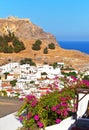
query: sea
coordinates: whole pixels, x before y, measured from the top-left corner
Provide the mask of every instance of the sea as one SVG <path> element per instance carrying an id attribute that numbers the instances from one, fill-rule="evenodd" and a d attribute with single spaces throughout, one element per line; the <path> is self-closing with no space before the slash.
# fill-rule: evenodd
<path id="1" fill-rule="evenodd" d="M 77 50 L 87 54 L 89 54 L 89 41 L 58 41 L 58 43 L 60 46 L 61 47 L 65 49 L 73 50 Z"/>

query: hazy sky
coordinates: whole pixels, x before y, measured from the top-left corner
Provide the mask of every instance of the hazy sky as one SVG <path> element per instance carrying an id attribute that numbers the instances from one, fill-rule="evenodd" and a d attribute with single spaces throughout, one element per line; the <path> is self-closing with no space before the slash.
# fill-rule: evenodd
<path id="1" fill-rule="evenodd" d="M 89 40 L 89 0 L 0 0 L 0 17 L 3 18 L 10 16 L 16 16 L 22 18 L 28 18 L 35 24 L 39 26 L 45 30 L 46 31 L 51 33 L 56 36 L 57 40 Z"/>

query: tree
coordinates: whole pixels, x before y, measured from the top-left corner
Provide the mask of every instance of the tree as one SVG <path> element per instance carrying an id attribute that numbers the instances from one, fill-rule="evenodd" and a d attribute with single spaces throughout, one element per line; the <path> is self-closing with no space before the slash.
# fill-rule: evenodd
<path id="1" fill-rule="evenodd" d="M 14 50 L 12 46 L 10 46 L 12 45 L 8 46 L 8 53 L 13 53 L 13 49 Z"/>
<path id="2" fill-rule="evenodd" d="M 25 62 L 26 61 L 22 60 L 20 62 L 21 65 L 25 64 Z"/>
<path id="3" fill-rule="evenodd" d="M 15 48 L 14 46 L 14 51 L 15 53 L 19 53 L 21 51 L 20 46 L 16 46 Z"/>
<path id="4" fill-rule="evenodd" d="M 70 72 L 68 73 L 62 72 L 63 75 L 68 76 L 72 76 L 77 77 L 77 76 L 76 72 Z"/>
<path id="5" fill-rule="evenodd" d="M 85 75 L 83 79 L 85 80 L 89 80 L 89 75 Z"/>
<path id="6" fill-rule="evenodd" d="M 5 90 L 1 90 L 0 92 L 0 96 L 7 96 L 7 92 Z"/>
<path id="7" fill-rule="evenodd" d="M 31 83 L 29 84 L 34 84 L 36 82 L 33 80 L 29 82 Z"/>
<path id="8" fill-rule="evenodd" d="M 32 50 L 37 50 L 37 51 L 41 49 L 40 45 L 43 43 L 39 40 L 36 40 L 34 44 L 32 44 Z"/>
<path id="9" fill-rule="evenodd" d="M 53 43 L 49 43 L 51 44 L 48 44 L 49 49 L 55 49 L 55 44 Z"/>
<path id="10" fill-rule="evenodd" d="M 41 45 L 42 44 L 42 40 L 41 42 L 39 39 L 35 41 L 35 44 Z"/>
<path id="11" fill-rule="evenodd" d="M 3 43 L 3 36 L 0 36 L 0 43 Z"/>
<path id="12" fill-rule="evenodd" d="M 3 49 L 4 54 L 5 53 L 8 53 L 9 50 L 7 49 L 9 49 L 8 46 L 5 46 Z"/>
<path id="13" fill-rule="evenodd" d="M 13 86 L 17 86 L 16 85 L 17 80 L 13 80 L 11 82 L 10 80 L 10 84 Z"/>
<path id="14" fill-rule="evenodd" d="M 41 48 L 39 44 L 33 44 L 32 46 L 32 50 L 40 50 Z"/>
<path id="15" fill-rule="evenodd" d="M 15 37 L 13 41 L 14 51 L 15 52 L 17 53 L 20 52 L 20 51 L 25 49 L 25 47 L 23 43 L 24 42 L 19 41 L 17 37 Z"/>
<path id="16" fill-rule="evenodd" d="M 10 31 L 8 31 L 8 35 L 0 36 L 0 52 L 9 53 L 11 53 L 16 52 L 16 53 L 20 52 L 20 51 L 25 49 L 24 43 L 17 38 L 14 34 L 15 33 L 11 33 Z M 7 44 L 10 42 L 13 44 L 11 45 Z"/>
<path id="17" fill-rule="evenodd" d="M 35 62 L 33 62 L 31 58 L 25 58 L 20 61 L 21 66 L 23 64 L 28 64 L 32 66 L 36 66 Z"/>
<path id="18" fill-rule="evenodd" d="M 31 62 L 33 60 L 30 58 L 25 58 L 24 61 L 27 62 Z"/>
<path id="19" fill-rule="evenodd" d="M 44 54 L 48 54 L 48 48 L 46 46 L 46 49 L 45 47 L 43 52 Z"/>
<path id="20" fill-rule="evenodd" d="M 46 72 L 42 72 L 41 75 L 47 75 L 47 73 Z"/>
<path id="21" fill-rule="evenodd" d="M 52 66 L 53 66 L 54 69 L 57 68 L 58 65 L 57 62 L 54 62 Z"/>
<path id="22" fill-rule="evenodd" d="M 31 61 L 30 64 L 32 66 L 36 66 L 35 62 Z"/>
<path id="23" fill-rule="evenodd" d="M 5 79 L 7 79 L 7 74 L 8 76 L 9 72 L 5 72 L 4 75 L 5 75 Z"/>

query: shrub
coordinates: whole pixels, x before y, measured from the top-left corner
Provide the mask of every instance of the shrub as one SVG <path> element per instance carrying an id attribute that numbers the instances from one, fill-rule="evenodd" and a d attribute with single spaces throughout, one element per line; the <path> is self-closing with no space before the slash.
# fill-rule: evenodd
<path id="1" fill-rule="evenodd" d="M 3 52 L 6 53 L 13 53 L 13 49 L 14 50 L 12 46 L 10 45 L 11 46 L 6 46 L 3 48 Z"/>
<path id="2" fill-rule="evenodd" d="M 39 128 L 46 128 L 44 127 L 60 123 L 61 121 L 61 120 L 65 119 L 65 118 L 70 116 L 70 115 L 69 111 L 71 110 L 72 112 L 71 100 L 74 98 L 70 92 L 71 91 L 66 90 L 66 92 L 64 92 L 64 91 L 60 93 L 59 91 L 55 91 L 50 93 L 49 92 L 45 95 L 43 96 L 38 100 L 35 96 L 31 95 L 26 96 L 24 105 L 21 108 L 18 112 L 18 115 L 19 119 L 22 123 L 24 128 L 28 128 L 28 129 L 30 128 L 32 130 L 37 130 Z"/>
<path id="3" fill-rule="evenodd" d="M 35 44 L 40 45 L 43 43 L 38 39 L 39 40 L 36 40 Z"/>
<path id="4" fill-rule="evenodd" d="M 47 73 L 45 72 L 41 72 L 41 75 L 47 75 Z"/>
<path id="5" fill-rule="evenodd" d="M 31 61 L 30 64 L 32 66 L 36 66 L 35 62 Z"/>
<path id="6" fill-rule="evenodd" d="M 32 46 L 32 50 L 40 50 L 41 49 L 40 45 L 43 43 L 39 40 L 37 40 Z"/>
<path id="7" fill-rule="evenodd" d="M 53 43 L 49 43 L 51 44 L 48 44 L 49 49 L 55 49 L 55 44 Z"/>
<path id="8" fill-rule="evenodd" d="M 44 54 L 48 54 L 48 48 L 46 46 L 46 49 L 45 47 L 43 52 Z"/>
<path id="9" fill-rule="evenodd" d="M 25 101 L 23 105 L 19 111 L 18 110 L 18 115 L 19 119 L 22 123 L 23 124 L 23 128 L 21 128 L 21 130 L 25 130 L 27 129 L 34 130 L 38 130 L 40 128 L 46 128 L 44 127 L 60 123 L 62 120 L 72 115 L 76 112 L 76 110 L 77 104 L 75 103 L 76 93 L 76 89 L 79 88 L 88 88 L 89 90 L 89 81 L 84 79 L 77 78 L 73 76 L 70 77 L 72 78 L 68 78 L 62 77 L 60 79 L 60 83 L 61 81 L 63 85 L 64 83 L 64 88 L 59 91 L 48 92 L 44 95 L 41 96 L 40 99 L 37 99 L 35 96 L 31 95 L 25 96 L 27 97 L 23 100 Z M 55 77 L 55 79 L 58 79 L 58 77 Z M 49 87 L 51 85 L 50 83 Z M 55 85 L 54 86 L 55 88 Z"/>
<path id="10" fill-rule="evenodd" d="M 29 84 L 34 84 L 36 82 L 33 80 L 29 82 L 31 83 Z"/>
<path id="11" fill-rule="evenodd" d="M 58 67 L 57 61 L 56 63 L 55 61 L 52 65 L 54 69 Z"/>
<path id="12" fill-rule="evenodd" d="M 4 54 L 5 53 L 8 53 L 8 46 L 5 46 L 3 49 Z"/>
<path id="13" fill-rule="evenodd" d="M 32 46 L 32 50 L 40 50 L 41 49 L 40 45 L 36 44 L 33 44 Z"/>
<path id="14" fill-rule="evenodd" d="M 19 41 L 17 37 L 16 36 L 13 40 L 14 52 L 19 53 L 17 52 L 21 52 L 20 51 L 25 49 L 25 47 L 23 43 L 24 42 Z"/>
<path id="15" fill-rule="evenodd" d="M 16 85 L 17 80 L 13 80 L 11 82 L 10 80 L 10 84 L 13 86 L 17 86 Z"/>
<path id="16" fill-rule="evenodd" d="M 3 90 L 0 90 L 0 96 L 6 96 L 7 98 L 7 91 Z"/>
<path id="17" fill-rule="evenodd" d="M 8 76 L 9 72 L 5 72 L 4 75 L 5 75 L 5 79 L 7 79 L 7 74 Z"/>
<path id="18" fill-rule="evenodd" d="M 89 80 L 89 75 L 85 75 L 83 79 L 85 80 Z"/>
<path id="19" fill-rule="evenodd" d="M 70 72 L 68 73 L 62 72 L 63 75 L 68 76 L 72 76 L 77 77 L 77 76 L 76 72 Z"/>
<path id="20" fill-rule="evenodd" d="M 31 58 L 25 58 L 20 61 L 21 66 L 23 64 L 28 64 L 32 66 L 36 66 L 36 65 L 32 60 Z"/>

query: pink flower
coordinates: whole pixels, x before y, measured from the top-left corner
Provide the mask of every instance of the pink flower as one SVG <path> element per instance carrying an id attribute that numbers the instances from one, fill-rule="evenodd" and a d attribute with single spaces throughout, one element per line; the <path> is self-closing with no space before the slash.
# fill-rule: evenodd
<path id="1" fill-rule="evenodd" d="M 45 92 L 48 94 L 51 92 L 48 90 Z"/>
<path id="2" fill-rule="evenodd" d="M 57 107 L 56 109 L 56 106 L 53 106 L 52 109 L 52 111 L 56 111 Z"/>
<path id="3" fill-rule="evenodd" d="M 55 122 L 56 122 L 56 124 L 60 123 L 61 121 L 62 120 L 57 118 Z"/>
<path id="4" fill-rule="evenodd" d="M 69 105 L 65 102 L 62 102 L 61 105 L 63 107 L 67 107 Z"/>
<path id="5" fill-rule="evenodd" d="M 66 101 L 66 97 L 62 97 L 61 99 L 62 101 Z"/>
<path id="6" fill-rule="evenodd" d="M 19 119 L 22 123 L 23 119 L 23 116 L 19 116 Z"/>
<path id="7" fill-rule="evenodd" d="M 62 112 L 59 110 L 57 110 L 56 113 L 59 114 Z"/>
<path id="8" fill-rule="evenodd" d="M 56 107 L 57 109 L 60 108 L 60 104 L 57 104 Z"/>
<path id="9" fill-rule="evenodd" d="M 63 114 L 65 118 L 66 117 L 68 116 L 68 112 L 65 110 Z"/>
<path id="10" fill-rule="evenodd" d="M 35 107 L 37 105 L 37 101 L 35 99 L 31 104 L 32 107 Z"/>
<path id="11" fill-rule="evenodd" d="M 40 117 L 37 115 L 35 115 L 34 118 L 34 120 L 38 121 Z"/>
<path id="12" fill-rule="evenodd" d="M 43 128 L 44 126 L 42 122 L 38 121 L 37 124 L 39 127 L 39 128 Z"/>
<path id="13" fill-rule="evenodd" d="M 26 96 L 27 102 L 28 103 L 34 99 L 35 99 L 37 98 L 33 95 L 28 95 Z"/>
<path id="14" fill-rule="evenodd" d="M 56 80 L 60 77 L 56 76 L 55 75 L 54 80 Z"/>
<path id="15" fill-rule="evenodd" d="M 77 81 L 77 78 L 73 76 L 70 77 L 74 80 L 72 81 L 75 82 Z"/>

